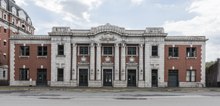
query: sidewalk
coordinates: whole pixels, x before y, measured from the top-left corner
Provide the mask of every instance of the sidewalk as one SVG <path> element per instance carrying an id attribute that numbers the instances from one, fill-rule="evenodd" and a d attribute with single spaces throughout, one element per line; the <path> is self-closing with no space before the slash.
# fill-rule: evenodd
<path id="1" fill-rule="evenodd" d="M 0 86 L 0 91 L 43 91 L 62 91 L 79 92 L 220 92 L 220 88 L 138 88 L 134 87 L 128 88 L 119 88 L 105 87 L 97 88 L 79 87 L 16 87 L 4 86 Z"/>

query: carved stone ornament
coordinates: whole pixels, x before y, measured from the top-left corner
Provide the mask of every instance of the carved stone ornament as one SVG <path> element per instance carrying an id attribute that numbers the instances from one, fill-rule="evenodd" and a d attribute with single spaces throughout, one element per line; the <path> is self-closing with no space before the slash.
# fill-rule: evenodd
<path id="1" fill-rule="evenodd" d="M 81 62 L 86 62 L 87 58 L 86 60 L 86 57 L 82 56 L 84 57 L 81 57 Z"/>
<path id="2" fill-rule="evenodd" d="M 105 62 L 109 63 L 111 60 L 111 58 L 110 57 L 106 57 L 105 60 Z"/>
<path id="3" fill-rule="evenodd" d="M 135 60 L 135 58 L 134 57 L 130 57 L 129 60 L 129 62 L 133 63 Z"/>
<path id="4" fill-rule="evenodd" d="M 102 41 L 115 41 L 116 39 L 114 36 L 110 34 L 105 34 L 107 35 L 103 35 L 100 39 Z"/>

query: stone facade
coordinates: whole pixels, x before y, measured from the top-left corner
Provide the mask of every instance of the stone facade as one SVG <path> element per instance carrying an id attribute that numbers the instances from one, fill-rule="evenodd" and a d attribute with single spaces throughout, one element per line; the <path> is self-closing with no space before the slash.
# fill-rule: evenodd
<path id="1" fill-rule="evenodd" d="M 127 87 L 131 86 L 142 87 L 167 87 L 170 85 L 174 84 L 171 77 L 178 82 L 177 87 L 205 87 L 205 46 L 206 38 L 203 36 L 200 37 L 196 36 L 167 36 L 163 28 L 157 27 L 148 27 L 144 30 L 128 30 L 124 28 L 108 24 L 85 30 L 86 29 L 71 29 L 68 27 L 54 27 L 50 33 L 49 31 L 49 36 L 20 36 L 11 38 L 11 52 L 11 58 L 10 62 L 12 67 L 10 81 L 12 85 L 26 85 L 21 81 L 15 79 L 20 76 L 15 74 L 17 70 L 15 69 L 16 65 L 20 60 L 16 61 L 15 58 L 17 54 L 15 54 L 18 50 L 16 45 L 21 45 L 25 43 L 27 44 L 34 45 L 33 43 L 40 44 L 46 42 L 51 45 L 51 50 L 48 54 L 48 57 L 51 57 L 51 61 L 47 64 L 51 64 L 51 69 L 48 74 L 48 85 L 53 86 L 62 86 L 75 87 L 79 86 L 98 87 L 108 86 L 119 87 Z M 169 47 L 178 47 L 178 57 L 170 58 Z M 194 51 L 188 51 L 193 53 L 193 57 L 187 57 L 187 48 L 193 48 Z M 193 73 L 190 77 L 186 72 L 188 69 L 195 70 L 195 77 Z M 175 77 L 169 70 L 177 70 L 178 72 Z M 27 63 L 21 63 L 27 66 Z M 32 79 L 33 82 L 36 81 L 36 79 Z M 186 79 L 190 79 L 190 81 L 186 81 Z M 61 50 L 59 45 L 63 48 Z M 37 59 L 32 61 L 38 61 Z M 32 70 L 36 72 L 36 69 Z M 32 84 L 36 86 L 36 83 Z M 12 82 L 16 81 L 16 83 Z"/>

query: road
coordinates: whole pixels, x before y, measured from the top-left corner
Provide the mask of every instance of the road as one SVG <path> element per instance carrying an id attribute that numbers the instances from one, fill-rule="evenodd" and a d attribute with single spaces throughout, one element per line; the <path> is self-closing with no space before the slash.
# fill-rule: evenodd
<path id="1" fill-rule="evenodd" d="M 160 92 L 132 91 L 134 92 L 107 91 L 103 92 L 95 91 L 91 90 L 91 91 L 73 91 L 51 90 L 53 91 L 47 90 L 18 90 L 10 91 L 2 90 L 4 91 L 0 91 L 0 106 L 216 106 L 220 104 L 220 92 L 203 92 L 205 91 L 199 92 Z"/>

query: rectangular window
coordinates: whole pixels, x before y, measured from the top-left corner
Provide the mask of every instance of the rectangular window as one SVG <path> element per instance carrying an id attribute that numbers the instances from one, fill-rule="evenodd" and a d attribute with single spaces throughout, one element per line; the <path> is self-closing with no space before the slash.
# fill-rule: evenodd
<path id="1" fill-rule="evenodd" d="M 64 73 L 64 69 L 60 68 L 57 70 L 57 81 L 64 81 L 64 75 L 63 77 Z"/>
<path id="2" fill-rule="evenodd" d="M 21 56 L 29 56 L 30 52 L 28 51 L 30 50 L 29 46 L 20 46 L 20 52 Z"/>
<path id="3" fill-rule="evenodd" d="M 47 56 L 47 46 L 38 46 L 38 56 Z"/>
<path id="4" fill-rule="evenodd" d="M 58 45 L 58 55 L 64 55 L 64 45 Z"/>
<path id="5" fill-rule="evenodd" d="M 3 71 L 3 78 L 7 77 L 6 76 L 6 71 Z"/>
<path id="6" fill-rule="evenodd" d="M 178 47 L 169 47 L 169 57 L 178 57 Z"/>
<path id="7" fill-rule="evenodd" d="M 8 30 L 4 28 L 4 33 L 8 32 L 6 31 Z"/>
<path id="8" fill-rule="evenodd" d="M 196 48 L 194 47 L 187 47 L 186 49 L 186 53 L 187 57 L 196 57 Z"/>
<path id="9" fill-rule="evenodd" d="M 20 80 L 25 80 L 23 81 L 28 80 L 29 80 L 29 69 L 25 68 L 20 68 Z"/>
<path id="10" fill-rule="evenodd" d="M 84 46 L 81 46 L 79 52 L 80 50 L 80 55 L 88 55 L 88 47 Z"/>
<path id="11" fill-rule="evenodd" d="M 128 47 L 127 50 L 128 55 L 136 55 L 136 47 Z"/>
<path id="12" fill-rule="evenodd" d="M 193 70 L 187 70 L 186 75 L 186 81 L 189 82 L 195 82 L 196 80 L 196 73 L 195 72 L 197 71 Z"/>
<path id="13" fill-rule="evenodd" d="M 112 55 L 112 47 L 104 47 L 104 55 Z"/>
<path id="14" fill-rule="evenodd" d="M 152 46 L 152 56 L 158 56 L 158 46 Z"/>

